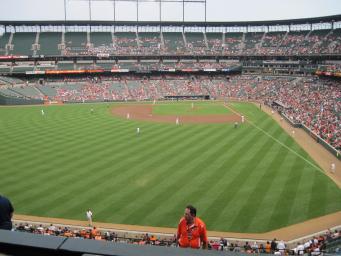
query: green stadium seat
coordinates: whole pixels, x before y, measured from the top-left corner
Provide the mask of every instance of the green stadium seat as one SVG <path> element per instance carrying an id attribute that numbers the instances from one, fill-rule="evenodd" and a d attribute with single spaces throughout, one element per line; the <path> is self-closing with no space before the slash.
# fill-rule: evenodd
<path id="1" fill-rule="evenodd" d="M 21 87 L 16 87 L 12 88 L 12 90 L 19 93 L 20 94 L 30 98 L 41 99 L 42 97 L 38 90 L 33 87 L 28 86 L 25 86 Z"/>
<path id="2" fill-rule="evenodd" d="M 181 52 L 185 52 L 186 49 L 184 43 L 182 35 L 182 33 L 176 32 L 165 32 L 167 33 L 163 33 L 164 41 L 167 54 L 168 53 L 174 53 Z"/>
<path id="3" fill-rule="evenodd" d="M 112 37 L 111 32 L 93 32 L 90 34 L 90 38 L 92 45 L 93 43 L 93 47 L 98 47 L 103 46 L 112 47 Z"/>
<path id="4" fill-rule="evenodd" d="M 229 53 L 233 53 L 235 54 L 239 52 L 241 43 L 242 41 L 243 33 L 239 33 L 229 32 L 230 33 L 225 33 L 224 51 L 225 52 Z"/>
<path id="5" fill-rule="evenodd" d="M 42 32 L 44 33 L 40 33 L 39 42 L 40 46 L 40 50 L 37 51 L 37 54 L 42 55 L 50 56 L 51 55 L 61 55 L 61 51 L 59 50 L 58 49 L 58 44 L 61 44 L 62 33 L 56 32 Z"/>
<path id="6" fill-rule="evenodd" d="M 213 52 L 221 52 L 222 48 L 222 33 L 206 33 L 206 36 L 209 49 Z"/>
<path id="7" fill-rule="evenodd" d="M 0 66 L 0 73 L 9 73 L 11 69 L 11 67 L 6 65 L 2 66 Z"/>
<path id="8" fill-rule="evenodd" d="M 25 73 L 27 71 L 32 71 L 34 70 L 34 66 L 13 66 L 12 74 L 13 73 Z"/>
<path id="9" fill-rule="evenodd" d="M 73 70 L 74 68 L 74 64 L 72 63 L 58 63 L 58 65 L 57 69 L 60 70 Z"/>
<path id="10" fill-rule="evenodd" d="M 65 33 L 65 46 L 68 51 L 69 54 L 76 54 L 85 53 L 87 49 L 87 33 L 85 32 L 69 32 Z"/>
<path id="11" fill-rule="evenodd" d="M 10 36 L 11 33 L 5 33 L 1 35 L 0 38 L 0 55 L 4 55 L 6 54 L 6 50 L 5 48 L 8 43 Z"/>
<path id="12" fill-rule="evenodd" d="M 115 42 L 116 46 L 121 47 L 137 47 L 136 34 L 132 32 L 116 32 L 115 35 Z"/>
<path id="13" fill-rule="evenodd" d="M 32 44 L 36 43 L 35 42 L 36 37 L 36 33 L 33 33 L 21 32 L 19 33 L 14 33 L 13 40 L 12 39 L 13 50 L 10 51 L 10 54 L 21 55 L 26 55 L 30 56 L 33 55 Z"/>
<path id="14" fill-rule="evenodd" d="M 57 92 L 54 85 L 51 85 L 47 86 L 40 86 L 38 87 L 41 92 L 45 95 L 51 98 L 55 97 L 57 94 Z"/>

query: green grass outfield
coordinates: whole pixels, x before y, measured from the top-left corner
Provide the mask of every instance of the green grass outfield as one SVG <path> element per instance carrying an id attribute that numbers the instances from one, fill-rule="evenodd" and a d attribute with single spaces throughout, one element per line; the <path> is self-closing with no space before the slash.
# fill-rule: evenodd
<path id="1" fill-rule="evenodd" d="M 232 124 L 188 124 L 177 126 L 173 124 L 142 122 L 113 117 L 110 113 L 111 104 L 87 104 L 56 106 L 8 107 L 0 108 L 0 192 L 11 199 L 18 214 L 85 220 L 85 212 L 88 207 L 94 211 L 94 221 L 169 227 L 176 227 L 186 205 L 190 203 L 198 207 L 198 214 L 206 223 L 209 230 L 244 232 L 264 232 L 341 210 L 341 190 L 327 177 L 316 168 L 307 154 L 268 116 L 252 104 L 232 103 L 232 107 L 243 114 L 257 126 L 288 147 L 285 147 L 252 125 L 245 124 L 235 130 Z M 207 113 L 223 107 L 195 103 L 199 110 Z M 157 111 L 173 113 L 173 108 L 161 106 Z M 136 127 L 141 128 L 141 134 L 137 136 Z M 46 116 L 40 115 L 43 107 Z M 182 108 L 173 103 L 174 109 Z M 94 114 L 89 112 L 94 107 Z M 186 112 L 186 107 L 179 114 Z"/>

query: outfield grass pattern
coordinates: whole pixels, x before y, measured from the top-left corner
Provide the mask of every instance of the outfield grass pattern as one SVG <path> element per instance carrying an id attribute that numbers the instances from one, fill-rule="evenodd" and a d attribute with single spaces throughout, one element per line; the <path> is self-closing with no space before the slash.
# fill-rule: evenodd
<path id="1" fill-rule="evenodd" d="M 244 232 L 264 232 L 341 210 L 341 191 L 331 180 L 296 154 L 313 162 L 305 152 L 269 117 L 252 104 L 232 103 L 232 107 L 246 116 L 249 120 L 297 153 L 290 151 L 259 130 L 248 124 L 244 124 L 237 129 L 231 124 L 188 124 L 177 126 L 173 124 L 142 122 L 113 117 L 109 109 L 115 105 L 103 104 L 85 104 L 43 107 L 39 106 L 8 108 L 0 108 L 0 131 L 1 135 L 0 152 L 0 193 L 7 195 L 12 200 L 17 213 L 32 215 L 85 220 L 85 210 L 90 207 L 93 211 L 95 221 L 169 227 L 175 227 L 186 205 L 190 203 L 198 207 L 198 215 L 204 219 L 209 230 Z M 161 106 L 163 114 L 184 111 L 174 103 L 172 108 Z M 209 108 L 204 104 L 194 103 L 207 114 L 211 111 L 216 113 L 216 107 Z M 138 126 L 141 130 L 141 135 L 135 134 Z M 39 112 L 42 107 L 45 111 L 45 117 Z M 92 107 L 95 113 L 89 112 Z"/>

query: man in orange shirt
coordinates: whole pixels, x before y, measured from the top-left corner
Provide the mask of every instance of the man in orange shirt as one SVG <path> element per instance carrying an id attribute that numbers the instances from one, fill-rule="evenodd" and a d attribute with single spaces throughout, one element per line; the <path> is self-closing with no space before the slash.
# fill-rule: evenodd
<path id="1" fill-rule="evenodd" d="M 203 249 L 207 249 L 208 242 L 207 235 L 206 226 L 204 222 L 200 218 L 196 217 L 196 209 L 192 205 L 188 205 L 185 210 L 184 217 L 182 217 L 178 225 L 177 238 L 180 247 L 186 248 L 187 247 L 199 249 L 202 246 Z"/>

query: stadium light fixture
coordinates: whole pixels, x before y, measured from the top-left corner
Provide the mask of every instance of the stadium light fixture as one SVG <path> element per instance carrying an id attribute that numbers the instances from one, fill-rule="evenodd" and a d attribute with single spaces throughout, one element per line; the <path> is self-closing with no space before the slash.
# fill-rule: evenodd
<path id="1" fill-rule="evenodd" d="M 137 22 L 139 22 L 138 15 L 139 17 L 139 3 L 147 3 L 145 2 L 154 3 L 159 3 L 160 19 L 160 26 L 162 21 L 161 9 L 162 3 L 182 3 L 182 11 L 183 17 L 182 21 L 185 22 L 185 3 L 191 3 L 204 4 L 204 11 L 205 9 L 204 20 L 206 24 L 207 18 L 207 5 L 206 0 L 64 0 L 64 4 L 65 22 L 66 20 L 66 1 L 80 1 L 85 2 L 83 1 L 88 1 L 89 5 L 89 18 L 90 22 L 92 20 L 91 11 L 91 2 L 113 2 L 114 10 L 114 23 L 116 20 L 116 15 L 115 17 L 116 7 L 116 2 L 131 2 L 136 3 Z"/>

